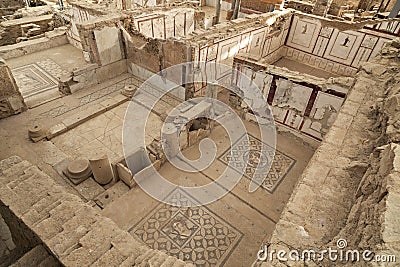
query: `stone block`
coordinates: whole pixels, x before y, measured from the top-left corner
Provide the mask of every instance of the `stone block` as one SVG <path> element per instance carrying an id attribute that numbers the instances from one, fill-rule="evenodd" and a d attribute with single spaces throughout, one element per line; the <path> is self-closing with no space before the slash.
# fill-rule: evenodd
<path id="1" fill-rule="evenodd" d="M 47 218 L 42 221 L 33 227 L 33 229 L 38 236 L 45 242 L 49 240 L 57 234 L 61 232 L 62 232 L 63 228 L 61 226 L 57 221 L 52 218 Z"/>
<path id="2" fill-rule="evenodd" d="M 361 103 L 354 102 L 350 100 L 346 100 L 343 106 L 341 107 L 340 112 L 353 116 L 355 116 L 357 113 L 361 105 Z"/>
<path id="3" fill-rule="evenodd" d="M 133 261 L 139 256 L 145 253 L 145 252 L 150 249 L 148 248 L 137 241 L 133 236 L 126 232 L 123 232 L 118 235 L 114 237 L 113 237 L 111 242 L 112 246 L 119 250 L 122 255 L 126 257 L 128 257 Z"/>
<path id="4" fill-rule="evenodd" d="M 153 162 L 153 166 L 158 172 L 160 170 L 162 165 L 162 161 L 160 160 L 155 160 L 157 161 Z"/>
<path id="5" fill-rule="evenodd" d="M 64 257 L 75 248 L 80 246 L 78 244 L 80 239 L 90 231 L 90 226 L 86 225 L 78 225 L 73 229 L 63 226 L 64 230 L 49 240 L 47 244 L 53 252 L 59 257 Z"/>
<path id="6" fill-rule="evenodd" d="M 146 150 L 143 148 L 139 148 L 128 155 L 126 159 L 127 164 L 133 175 L 134 175 L 145 168 L 151 164 L 151 163 L 147 156 L 146 155 Z"/>
<path id="7" fill-rule="evenodd" d="M 74 216 L 74 212 L 80 208 L 83 203 L 83 201 L 78 197 L 74 195 L 69 194 L 61 200 L 61 204 L 56 207 L 49 212 L 52 219 L 53 219 L 59 223 L 62 224 L 66 222 L 72 218 Z"/>
<path id="8" fill-rule="evenodd" d="M 152 257 L 153 257 L 156 252 L 155 250 L 149 250 L 147 251 L 143 254 L 136 258 L 135 263 L 136 265 L 140 265 L 142 263 L 147 263 L 148 260 Z"/>
<path id="9" fill-rule="evenodd" d="M 24 111 L 27 110 L 27 107 L 24 102 L 21 96 L 19 94 L 8 98 L 8 102 L 11 108 L 14 112 L 15 113 L 19 113 Z"/>
<path id="10" fill-rule="evenodd" d="M 61 259 L 61 262 L 66 266 L 73 267 L 77 267 L 92 266 L 93 263 L 100 258 L 103 254 L 107 252 L 110 248 L 108 245 L 103 244 L 101 247 L 97 247 L 94 249 L 87 248 L 85 247 L 81 247 L 74 250 Z"/>
<path id="11" fill-rule="evenodd" d="M 37 245 L 29 251 L 16 262 L 13 266 L 14 267 L 15 267 L 36 266 L 49 255 L 46 249 L 41 245 Z"/>
<path id="12" fill-rule="evenodd" d="M 150 266 L 160 266 L 168 256 L 168 255 L 163 252 L 159 251 L 157 251 L 155 255 L 147 261 Z"/>
<path id="13" fill-rule="evenodd" d="M 112 248 L 108 251 L 95 262 L 92 266 L 94 267 L 113 266 L 118 266 L 127 258 L 121 254 L 120 251 L 114 248 Z"/>
<path id="14" fill-rule="evenodd" d="M 60 123 L 55 125 L 51 127 L 50 127 L 47 133 L 47 139 L 49 140 L 59 135 L 68 131 L 68 129 L 66 125 L 62 123 Z"/>
<path id="15" fill-rule="evenodd" d="M 324 139 L 324 141 L 335 145 L 337 146 L 341 146 L 342 145 L 345 138 L 347 137 L 348 129 L 344 129 L 336 127 L 337 126 L 332 126 L 329 130 Z"/>
<path id="16" fill-rule="evenodd" d="M 125 184 L 131 188 L 137 184 L 133 178 L 132 172 L 126 167 L 122 164 L 117 162 L 116 167 L 119 179 L 121 179 Z"/>
<path id="17" fill-rule="evenodd" d="M 172 267 L 175 263 L 178 260 L 174 257 L 168 256 L 165 260 L 160 266 L 161 267 Z"/>
<path id="18" fill-rule="evenodd" d="M 4 159 L 0 161 L 0 174 L 4 172 L 3 171 L 18 163 L 22 162 L 22 159 L 18 156 L 11 156 L 11 157 Z"/>
<path id="19" fill-rule="evenodd" d="M 35 210 L 30 210 L 24 214 L 21 218 L 24 223 L 29 226 L 31 226 L 43 220 L 48 217 L 48 214 L 44 214 L 40 213 Z"/>
<path id="20" fill-rule="evenodd" d="M 111 219 L 101 217 L 92 227 L 91 231 L 84 236 L 84 237 L 80 239 L 80 243 L 83 247 L 90 248 L 95 250 L 96 247 L 103 246 L 106 242 L 111 247 L 111 241 L 113 236 L 117 236 L 122 232 Z"/>
<path id="21" fill-rule="evenodd" d="M 78 191 L 81 196 L 88 200 L 93 200 L 97 196 L 104 192 L 105 190 L 103 187 L 96 182 L 94 180 L 92 177 L 89 177 L 89 178 L 79 184 L 75 186 L 75 189 Z"/>
<path id="22" fill-rule="evenodd" d="M 335 126 L 339 128 L 345 129 L 349 129 L 350 125 L 352 124 L 353 118 L 354 116 L 349 115 L 344 113 L 338 113 L 338 114 L 334 123 L 334 127 Z"/>
<path id="23" fill-rule="evenodd" d="M 17 176 L 23 175 L 25 170 L 32 166 L 28 161 L 23 161 L 19 162 L 14 163 L 16 164 L 8 165 L 10 166 L 2 171 L 4 177 L 2 177 L 3 181 L 0 180 L 0 182 L 4 183 L 8 183 L 12 181 L 16 180 L 20 177 Z"/>
<path id="24" fill-rule="evenodd" d="M 122 50 L 120 44 L 121 44 L 119 30 L 115 27 L 105 27 L 100 30 L 94 30 L 94 34 L 96 39 L 96 43 L 100 59 L 102 65 L 106 65 L 111 63 L 122 59 Z"/>
<path id="25" fill-rule="evenodd" d="M 16 248 L 16 246 L 12 239 L 13 238 L 8 238 L 10 239 L 5 240 L 5 243 L 9 251 L 10 249 L 10 251 Z"/>

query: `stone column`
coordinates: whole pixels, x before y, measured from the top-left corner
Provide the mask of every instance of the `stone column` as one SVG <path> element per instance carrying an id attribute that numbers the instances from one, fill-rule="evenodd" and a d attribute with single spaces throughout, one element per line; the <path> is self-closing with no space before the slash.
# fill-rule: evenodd
<path id="1" fill-rule="evenodd" d="M 107 155 L 103 155 L 95 159 L 91 159 L 89 160 L 91 169 L 92 169 L 93 174 L 94 178 L 99 184 L 104 185 L 110 182 L 113 178 L 114 177 L 112 168 L 108 158 Z"/>

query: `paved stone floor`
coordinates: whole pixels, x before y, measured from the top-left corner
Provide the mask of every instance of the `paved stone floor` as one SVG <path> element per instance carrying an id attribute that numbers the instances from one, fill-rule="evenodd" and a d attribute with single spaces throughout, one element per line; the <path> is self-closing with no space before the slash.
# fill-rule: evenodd
<path id="1" fill-rule="evenodd" d="M 135 188 L 107 205 L 103 211 L 104 215 L 111 218 L 122 228 L 127 230 L 134 236 L 140 239 L 152 248 L 163 250 L 184 260 L 192 261 L 198 266 L 250 266 L 255 259 L 260 246 L 264 240 L 268 239 L 299 177 L 313 153 L 313 149 L 299 140 L 288 134 L 278 134 L 278 152 L 273 164 L 272 171 L 274 177 L 267 177 L 266 183 L 254 193 L 248 193 L 249 180 L 252 170 L 244 175 L 237 186 L 228 194 L 221 199 L 201 208 L 177 208 L 160 203 L 150 197 L 139 188 Z M 227 166 L 223 159 L 230 147 L 225 130 L 221 127 L 217 127 L 209 137 L 217 144 L 217 158 L 209 168 L 197 173 L 190 173 L 184 172 L 167 163 L 161 168 L 160 172 L 165 178 L 174 183 L 185 186 L 203 185 L 217 179 Z M 260 144 L 256 124 L 246 123 L 247 128 L 251 135 L 250 141 L 256 146 Z M 196 201 L 181 191 L 172 193 L 168 198 L 173 198 L 177 201 Z M 190 159 L 196 159 L 199 155 L 198 147 L 194 145 L 182 153 Z M 200 220 L 198 214 L 204 215 Z"/>

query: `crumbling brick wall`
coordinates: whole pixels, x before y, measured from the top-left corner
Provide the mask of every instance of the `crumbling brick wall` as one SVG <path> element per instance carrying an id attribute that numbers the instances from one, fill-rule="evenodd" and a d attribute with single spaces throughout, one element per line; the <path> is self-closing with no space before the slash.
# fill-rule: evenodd
<path id="1" fill-rule="evenodd" d="M 21 27 L 28 24 L 34 24 L 40 26 L 40 31 L 36 33 L 37 35 L 42 34 L 48 31 L 53 29 L 51 25 L 52 19 L 52 15 L 45 15 L 37 17 L 31 19 L 23 18 L 14 20 L 6 21 L 0 23 L 0 27 L 1 31 L 0 36 L 0 46 L 13 44 L 17 42 L 17 38 L 21 37 L 23 36 L 23 32 Z"/>

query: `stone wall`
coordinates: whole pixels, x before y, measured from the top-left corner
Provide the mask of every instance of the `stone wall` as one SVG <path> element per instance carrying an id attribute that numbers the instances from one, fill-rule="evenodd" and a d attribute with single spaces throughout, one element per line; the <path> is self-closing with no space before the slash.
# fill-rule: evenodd
<path id="1" fill-rule="evenodd" d="M 0 3 L 0 8 L 9 7 L 11 7 L 18 6 L 22 7 L 26 4 L 21 0 L 1 0 Z"/>
<path id="2" fill-rule="evenodd" d="M 83 201 L 80 197 L 68 193 L 51 178 L 36 167 L 16 156 L 0 161 L 0 206 L 3 207 L 2 214 L 7 212 L 19 220 L 20 224 L 15 224 L 12 233 L 18 232 L 22 228 L 29 228 L 58 260 L 64 266 L 179 266 L 192 266 L 162 252 L 151 249 L 140 243 L 127 232 L 122 230 L 111 220 L 102 216 L 98 209 Z M 31 242 L 33 247 L 35 242 Z"/>
<path id="3" fill-rule="evenodd" d="M 27 25 L 32 24 L 39 26 L 41 28 L 33 35 L 39 35 L 44 33 L 47 31 L 52 30 L 51 25 L 52 15 L 44 15 L 36 17 L 27 17 L 8 21 L 4 21 L 0 23 L 1 32 L 0 37 L 0 46 L 12 44 L 16 43 L 19 37 L 29 37 L 26 32 L 24 33 L 23 27 Z"/>
<path id="4" fill-rule="evenodd" d="M 195 62 L 220 63 L 231 65 L 231 61 L 234 56 L 240 53 L 246 53 L 253 58 L 268 58 L 268 63 L 272 63 L 281 58 L 285 41 L 289 30 L 292 12 L 287 10 L 285 11 L 278 11 L 257 15 L 250 15 L 245 18 L 221 23 L 206 30 L 200 30 L 195 32 L 187 37 L 185 43 L 190 46 L 191 52 L 190 59 Z M 197 96 L 199 95 L 204 96 L 206 91 L 205 84 L 196 83 L 194 87 L 193 95 Z M 223 73 L 217 73 L 217 79 L 219 80 L 230 74 L 230 71 Z"/>
<path id="5" fill-rule="evenodd" d="M 353 76 L 362 62 L 373 60 L 385 44 L 399 33 L 395 30 L 387 31 L 383 27 L 390 28 L 387 24 L 379 26 L 382 22 L 378 21 L 374 21 L 360 23 L 356 23 L 336 21 L 311 15 L 296 13 L 293 18 L 285 45 L 285 52 L 284 56 L 299 62 L 342 76 Z M 393 26 L 397 27 L 398 21 L 392 21 Z M 376 31 L 374 27 L 378 27 L 379 31 Z"/>
<path id="6" fill-rule="evenodd" d="M 0 262 L 6 262 L 6 258 L 10 258 L 10 252 L 16 248 L 15 244 L 13 241 L 12 236 L 10 230 L 8 226 L 1 215 L 0 216 Z"/>
<path id="7" fill-rule="evenodd" d="M 120 33 L 119 26 L 121 23 L 122 17 L 117 14 L 112 14 L 114 15 L 96 17 L 80 23 L 76 23 L 77 30 L 79 34 L 79 38 L 81 42 L 83 53 L 86 60 L 91 63 L 95 63 L 100 66 L 109 64 L 120 60 L 125 57 L 122 45 L 121 35 Z M 106 38 L 107 42 L 104 42 Z"/>
<path id="8" fill-rule="evenodd" d="M 290 1 L 285 1 L 284 6 L 285 4 L 285 8 L 291 8 L 295 9 L 304 13 L 312 13 L 313 7 L 314 9 L 314 4 L 310 2 L 308 2 L 297 0 L 288 0 Z"/>
<path id="9" fill-rule="evenodd" d="M 45 33 L 43 37 L 22 42 L 10 45 L 0 47 L 0 56 L 5 60 L 45 50 L 50 48 L 57 47 L 62 45 L 69 44 L 66 35 L 66 27 L 61 27 Z"/>
<path id="10" fill-rule="evenodd" d="M 15 81 L 13 77 L 10 68 L 6 64 L 3 59 L 0 58 L 0 119 L 8 117 L 12 115 L 17 114 L 26 110 L 27 108 L 25 104 L 21 94 Z"/>
<path id="11" fill-rule="evenodd" d="M 165 39 L 173 37 L 183 37 L 191 33 L 195 30 L 196 26 L 200 26 L 199 21 L 204 20 L 205 13 L 192 8 L 174 8 L 176 9 L 162 10 L 157 10 L 150 12 L 143 13 L 139 15 L 132 15 L 132 24 L 133 28 L 144 35 L 144 36 L 152 38 Z"/>
<path id="12" fill-rule="evenodd" d="M 3 0 L 1 1 L 0 2 L 0 16 L 4 16 L 13 14 L 16 11 L 20 8 L 25 6 L 25 5 L 24 1 L 20 0 Z"/>
<path id="13" fill-rule="evenodd" d="M 290 249 L 313 249 L 320 251 L 329 247 L 338 249 L 337 240 L 342 239 L 348 240 L 346 249 L 370 250 L 375 253 L 400 256 L 400 235 L 398 229 L 400 213 L 399 203 L 400 197 L 398 188 L 400 183 L 399 166 L 400 153 L 399 144 L 400 138 L 399 111 L 399 97 L 400 79 L 398 75 L 400 46 L 400 40 L 397 39 L 384 48 L 375 62 L 364 64 L 357 75 L 357 80 L 346 100 L 336 120 L 302 175 L 278 223 L 269 243 L 271 249 L 290 251 Z M 292 266 L 293 262 L 275 261 L 263 262 L 262 266 Z M 306 262 L 311 266 L 332 266 L 332 261 L 316 262 Z M 383 266 L 376 262 L 367 263 L 361 260 L 356 266 Z M 396 263 L 385 263 L 385 266 L 398 266 L 399 258 Z M 355 263 L 345 262 L 351 266 Z"/>
<path id="14" fill-rule="evenodd" d="M 41 243 L 38 237 L 27 227 L 21 221 L 18 217 L 16 217 L 0 200 L 0 215 L 3 220 L 3 224 L 0 226 L 4 226 L 7 228 L 0 228 L 3 233 L 4 231 L 2 238 L 6 239 L 3 244 L 7 246 L 7 249 L 4 254 L 5 255 L 0 256 L 0 266 L 4 267 L 8 266 L 17 260 L 26 253 L 32 248 Z"/>

